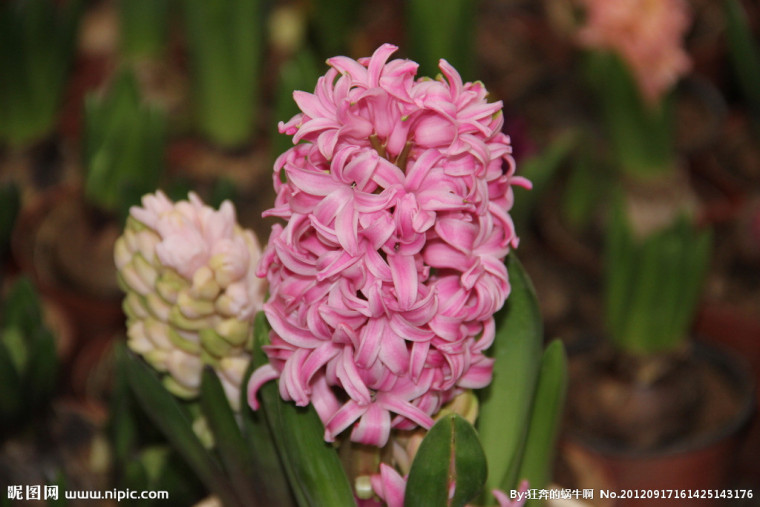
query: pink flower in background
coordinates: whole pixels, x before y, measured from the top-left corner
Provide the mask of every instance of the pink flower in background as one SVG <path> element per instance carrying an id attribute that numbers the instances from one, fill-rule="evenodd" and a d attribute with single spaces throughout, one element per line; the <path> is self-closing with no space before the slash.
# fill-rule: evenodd
<path id="1" fill-rule="evenodd" d="M 657 103 L 660 98 L 691 66 L 690 59 L 683 47 L 683 40 L 691 21 L 691 15 L 686 0 L 630 0 L 622 1 L 600 0 L 579 0 L 586 8 L 586 23 L 577 36 L 581 44 L 592 49 L 610 50 L 618 53 L 629 67 L 640 88 L 643 97 L 651 104 Z"/>
<path id="2" fill-rule="evenodd" d="M 249 385 L 249 402 L 256 409 L 256 392 L 261 384 L 278 377 L 281 396 L 301 406 L 313 404 L 324 423 L 328 442 L 350 427 L 352 441 L 381 446 L 387 442 L 391 428 L 431 427 L 433 413 L 464 389 L 484 387 L 491 380 L 492 361 L 483 354 L 494 338 L 494 315 L 510 292 L 504 258 L 518 243 L 510 217 L 513 184 L 530 185 L 515 175 L 509 138 L 502 133 L 501 102 L 488 103 L 481 83 L 463 83 L 458 73 L 442 59 L 440 79 L 416 78 L 417 64 L 408 60 L 387 60 L 397 48 L 386 43 L 370 57 L 355 61 L 342 56 L 327 60 L 331 67 L 319 80 L 314 93 L 294 92 L 294 97 L 302 112 L 279 127 L 298 144 L 277 158 L 273 180 L 277 194 L 274 208 L 264 214 L 285 219 L 287 224 L 274 226 L 258 272 L 269 280 L 270 298 L 264 307 L 272 332 L 266 351 L 271 362 L 255 371 Z"/>

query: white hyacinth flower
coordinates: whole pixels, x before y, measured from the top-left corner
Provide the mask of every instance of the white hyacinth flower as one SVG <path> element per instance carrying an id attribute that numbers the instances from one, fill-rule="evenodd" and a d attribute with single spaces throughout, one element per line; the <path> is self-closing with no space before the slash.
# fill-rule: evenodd
<path id="1" fill-rule="evenodd" d="M 142 197 L 142 207 L 132 207 L 124 232 L 115 244 L 115 260 L 119 273 L 119 282 L 126 294 L 124 309 L 127 316 L 128 346 L 163 375 L 163 382 L 168 390 L 179 397 L 190 398 L 197 396 L 203 367 L 208 364 L 217 372 L 232 407 L 238 412 L 240 406 L 240 388 L 251 356 L 249 339 L 254 316 L 262 308 L 265 292 L 264 282 L 255 276 L 255 268 L 261 255 L 261 249 L 253 233 L 238 226 L 233 204 L 226 200 L 218 211 L 206 206 L 195 193 L 190 193 L 188 200 L 174 203 L 159 191 Z"/>

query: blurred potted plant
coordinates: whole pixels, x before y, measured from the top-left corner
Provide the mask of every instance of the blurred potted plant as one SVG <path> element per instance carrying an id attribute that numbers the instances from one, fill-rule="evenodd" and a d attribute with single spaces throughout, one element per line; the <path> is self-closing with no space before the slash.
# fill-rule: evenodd
<path id="1" fill-rule="evenodd" d="M 622 188 L 627 215 L 638 235 L 646 235 L 670 224 L 684 212 L 696 217 L 699 204 L 683 159 L 677 150 L 675 115 L 677 82 L 690 70 L 690 59 L 683 47 L 685 34 L 691 22 L 691 13 L 687 3 L 681 0 L 671 0 L 660 2 L 632 1 L 624 5 L 596 0 L 583 0 L 577 16 L 580 20 L 572 31 L 576 43 L 586 50 L 579 58 L 588 87 L 597 124 L 588 127 L 565 180 L 558 183 L 550 196 L 561 203 L 561 208 L 546 206 L 543 210 L 545 235 L 558 253 L 567 252 L 566 257 L 596 275 L 601 264 L 598 254 L 604 241 L 605 218 L 612 203 L 602 196 L 613 195 L 615 188 Z"/>
<path id="2" fill-rule="evenodd" d="M 732 199 L 718 201 L 711 214 L 721 219 L 728 233 L 717 245 L 715 273 L 714 279 L 721 281 L 720 288 L 710 293 L 700 308 L 696 325 L 697 331 L 737 350 L 751 362 L 757 372 L 760 365 L 760 349 L 757 338 L 760 334 L 760 316 L 757 311 L 757 302 L 760 295 L 756 274 L 760 272 L 760 193 L 758 189 L 756 172 L 750 159 L 756 148 L 755 140 L 760 129 L 760 39 L 752 32 L 751 5 L 731 0 L 723 3 L 724 31 L 731 71 L 728 89 L 739 93 L 731 94 L 729 117 L 724 126 L 725 143 L 717 154 L 709 159 L 707 164 L 718 181 L 729 181 Z"/>
<path id="3" fill-rule="evenodd" d="M 503 219 L 510 206 L 511 185 L 518 183 L 507 137 L 501 133 L 500 103 L 487 104 L 482 84 L 462 83 L 454 68 L 441 61 L 446 78 L 413 80 L 418 66 L 409 60 L 386 61 L 396 47 L 384 45 L 368 59 L 331 58 L 329 72 L 319 79 L 315 93 L 293 93 L 302 111 L 279 128 L 299 142 L 277 159 L 273 180 L 279 194 L 271 211 L 287 221 L 274 226 L 266 249 L 261 253 L 251 233 L 236 225 L 234 209 L 228 201 L 217 211 L 205 206 L 196 195 L 175 204 L 161 193 L 145 196 L 142 207 L 134 207 L 114 254 L 126 296 L 128 347 L 142 358 L 126 356 L 125 367 L 131 387 L 148 414 L 210 490 L 226 505 L 419 505 L 522 504 L 510 501 L 508 490 L 546 487 L 551 469 L 553 444 L 563 403 L 566 370 L 563 346 L 557 341 L 545 349 L 535 293 L 514 254 L 503 261 L 516 236 Z M 456 109 L 486 130 L 473 129 L 472 150 L 456 151 L 452 132 L 429 123 L 453 121 L 399 93 L 398 83 L 409 83 L 411 95 L 451 96 L 451 102 L 483 112 L 476 119 Z M 372 123 L 376 102 L 393 101 L 398 106 L 403 137 L 392 140 L 392 121 Z M 352 103 L 358 105 L 355 123 L 325 120 Z M 442 168 L 453 170 L 463 186 L 449 185 Z M 479 143 L 490 147 L 487 161 L 475 157 Z M 336 208 L 329 202 L 341 196 L 356 197 Z M 330 129 L 341 130 L 332 141 Z M 458 93 L 470 100 L 454 101 Z"/>
<path id="4" fill-rule="evenodd" d="M 130 205 L 138 201 L 142 194 L 156 186 L 162 175 L 166 129 L 164 111 L 141 102 L 135 79 L 129 71 L 122 71 L 113 81 L 109 89 L 102 94 L 91 94 L 85 101 L 85 126 L 82 155 L 85 174 L 83 187 L 65 187 L 32 203 L 19 218 L 14 240 L 15 257 L 22 268 L 33 274 L 43 290 L 58 299 L 74 316 L 82 330 L 104 326 L 109 328 L 122 319 L 116 273 L 111 260 L 114 243 Z"/>
<path id="5" fill-rule="evenodd" d="M 607 240 L 605 290 L 606 321 L 609 344 L 591 349 L 571 360 L 571 397 L 569 401 L 569 449 L 566 453 L 585 487 L 592 487 L 588 482 L 594 474 L 601 474 L 605 483 L 593 485 L 598 488 L 728 488 L 729 471 L 738 442 L 737 436 L 752 414 L 753 390 L 747 370 L 729 354 L 691 339 L 691 329 L 710 258 L 711 236 L 710 231 L 699 231 L 683 216 L 670 226 L 644 238 L 636 236 L 621 205 L 614 209 Z"/>
<path id="6" fill-rule="evenodd" d="M 0 146 L 9 150 L 11 170 L 22 184 L 24 192 L 55 183 L 61 178 L 60 169 L 64 163 L 55 133 L 59 119 L 59 114 L 67 85 L 75 46 L 77 29 L 81 8 L 79 1 L 57 2 L 49 0 L 4 1 L 0 7 L 0 119 Z"/>

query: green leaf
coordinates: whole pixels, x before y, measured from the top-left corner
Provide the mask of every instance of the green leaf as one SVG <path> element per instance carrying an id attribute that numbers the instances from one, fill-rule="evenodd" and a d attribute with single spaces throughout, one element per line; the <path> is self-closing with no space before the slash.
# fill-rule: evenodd
<path id="1" fill-rule="evenodd" d="M 335 449 L 324 441 L 324 427 L 313 407 L 296 407 L 294 403 L 281 400 L 276 382 L 268 382 L 258 391 L 261 401 L 292 488 L 298 504 L 302 507 L 312 506 L 316 507 L 327 506 L 341 507 L 355 505 L 353 492 Z M 264 313 L 259 313 L 256 318 L 254 329 L 255 336 L 254 363 L 259 364 L 266 362 L 262 346 L 268 343 L 268 326 Z"/>
<path id="2" fill-rule="evenodd" d="M 487 474 L 486 457 L 475 430 L 470 423 L 457 414 L 450 414 L 440 419 L 430 430 L 423 440 L 412 464 L 406 488 L 404 505 L 409 507 L 422 505 L 431 506 L 462 507 L 482 490 Z M 449 499 L 449 484 L 455 485 L 453 498 Z"/>
<path id="3" fill-rule="evenodd" d="M 262 489 L 258 481 L 251 481 L 250 478 L 256 476 L 252 458 L 248 452 L 249 448 L 243 438 L 221 383 L 215 372 L 209 367 L 205 367 L 202 377 L 200 395 L 200 405 L 204 415 L 213 434 L 215 443 L 228 476 L 235 491 L 242 504 L 253 506 L 260 505 Z"/>
<path id="4" fill-rule="evenodd" d="M 55 2 L 51 0 L 0 1 L 0 119 L 0 143 L 6 142 L 17 147 L 27 146 L 44 138 L 54 130 L 57 115 L 68 79 L 71 61 L 75 51 L 75 40 L 82 7 L 82 1 Z"/>
<path id="5" fill-rule="evenodd" d="M 64 507 L 69 504 L 64 493 L 68 488 L 67 481 L 63 471 L 59 470 L 56 475 L 54 485 L 58 487 L 59 494 L 57 499 L 48 499 L 46 503 L 47 507 Z"/>
<path id="6" fill-rule="evenodd" d="M 138 203 L 141 196 L 157 187 L 164 170 L 164 149 L 166 133 L 166 113 L 159 108 L 142 102 L 138 82 L 132 71 L 125 69 L 117 74 L 106 95 L 91 94 L 86 97 L 85 104 L 84 164 L 86 168 L 85 195 L 89 201 L 105 210 L 126 216 L 129 206 Z"/>
<path id="7" fill-rule="evenodd" d="M 127 380 L 125 371 L 126 351 L 123 347 L 116 347 L 114 351 L 114 366 L 113 383 L 109 408 L 109 416 L 108 431 L 113 451 L 116 467 L 124 466 L 129 464 L 129 458 L 133 449 L 137 446 L 138 436 L 138 427 L 136 413 L 139 409 L 136 405 Z"/>
<path id="8" fill-rule="evenodd" d="M 594 213 L 606 204 L 603 196 L 609 196 L 612 176 L 606 164 L 599 160 L 598 152 L 599 148 L 589 135 L 584 141 L 575 158 L 562 195 L 562 211 L 564 221 L 576 231 L 584 231 L 594 217 Z"/>
<path id="9" fill-rule="evenodd" d="M 288 507 L 295 504 L 290 490 L 284 468 L 276 448 L 274 438 L 262 411 L 255 412 L 249 407 L 246 387 L 249 379 L 255 369 L 255 362 L 251 361 L 245 376 L 240 400 L 243 436 L 255 463 L 256 475 L 263 487 L 264 504 Z"/>
<path id="10" fill-rule="evenodd" d="M 310 14 L 311 22 L 319 45 L 321 58 L 328 58 L 340 54 L 345 54 L 349 50 L 348 45 L 352 31 L 361 26 L 358 16 L 362 3 L 354 0 L 313 0 Z"/>
<path id="11" fill-rule="evenodd" d="M 543 346 L 543 327 L 535 292 L 529 278 L 515 255 L 511 252 L 507 262 L 511 291 L 505 307 L 496 317 L 497 327 L 495 342 L 490 350 L 494 358 L 493 377 L 492 383 L 481 392 L 481 403 L 477 427 L 486 455 L 489 469 L 486 490 L 499 489 L 507 490 L 516 489 L 517 475 L 522 456 Z"/>
<path id="12" fill-rule="evenodd" d="M 182 455 L 204 484 L 218 495 L 225 505 L 233 506 L 238 504 L 235 494 L 225 476 L 221 465 L 218 460 L 206 450 L 192 429 L 192 419 L 187 409 L 180 404 L 163 386 L 156 373 L 132 353 L 124 355 L 126 376 L 131 387 L 143 409 L 151 420 L 161 431 L 174 448 Z"/>
<path id="13" fill-rule="evenodd" d="M 710 256 L 710 232 L 697 233 L 687 217 L 681 217 L 669 227 L 638 241 L 634 239 L 621 205 L 618 201 L 607 236 L 606 267 L 606 308 L 608 331 L 615 346 L 631 354 L 649 354 L 672 350 L 685 340 L 694 315 Z"/>
<path id="14" fill-rule="evenodd" d="M 520 480 L 527 479 L 531 488 L 545 489 L 550 482 L 556 443 L 566 396 L 567 382 L 567 361 L 563 344 L 558 340 L 554 340 L 545 350 L 542 358 L 538 382 L 534 399 L 530 424 L 526 440 L 525 451 L 518 476 Z M 526 505 L 537 504 L 536 500 L 532 500 Z"/>

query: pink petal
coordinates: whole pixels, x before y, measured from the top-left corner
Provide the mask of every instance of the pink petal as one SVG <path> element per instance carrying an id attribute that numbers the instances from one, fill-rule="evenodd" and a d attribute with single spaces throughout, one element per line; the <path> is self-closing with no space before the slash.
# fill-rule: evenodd
<path id="1" fill-rule="evenodd" d="M 270 364 L 268 363 L 256 369 L 250 377 L 247 388 L 247 397 L 250 407 L 254 410 L 258 410 L 259 404 L 256 395 L 261 386 L 266 383 L 279 377 L 280 373 Z"/>
<path id="2" fill-rule="evenodd" d="M 361 406 L 353 400 L 349 400 L 336 412 L 332 416 L 325 425 L 325 440 L 328 442 L 333 442 L 336 436 L 346 429 L 367 411 L 368 407 L 365 405 Z"/>
<path id="3" fill-rule="evenodd" d="M 406 310 L 411 308 L 416 300 L 418 289 L 417 282 L 418 284 L 417 272 L 414 258 L 410 256 L 400 255 L 391 255 L 388 259 L 388 263 L 390 268 L 394 286 L 401 310 Z"/>
<path id="4" fill-rule="evenodd" d="M 387 442 L 390 434 L 391 426 L 391 422 L 390 413 L 377 403 L 372 403 L 361 417 L 358 422 L 354 427 L 351 434 L 351 440 L 362 444 L 383 447 Z"/>
<path id="5" fill-rule="evenodd" d="M 371 481 L 373 489 L 378 496 L 387 504 L 387 507 L 403 507 L 406 483 L 406 480 L 394 469 L 384 463 L 380 463 L 380 474 L 371 476 Z"/>

